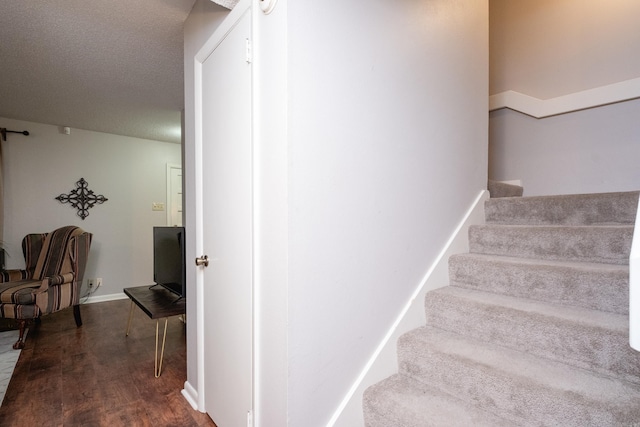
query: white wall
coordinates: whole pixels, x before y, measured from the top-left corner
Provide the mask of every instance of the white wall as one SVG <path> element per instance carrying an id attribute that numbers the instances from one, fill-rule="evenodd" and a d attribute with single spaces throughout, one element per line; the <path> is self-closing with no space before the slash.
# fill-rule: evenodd
<path id="1" fill-rule="evenodd" d="M 640 3 L 633 0 L 610 2 L 599 0 L 569 0 L 560 2 L 551 0 L 490 0 L 490 94 L 511 90 L 542 99 L 552 98 L 640 77 L 640 33 L 637 29 L 637 17 L 640 13 Z M 498 180 L 522 179 L 525 195 L 580 193 L 638 190 L 640 179 L 634 160 L 640 153 L 637 118 L 640 107 L 638 99 L 538 120 L 506 109 L 490 113 L 490 152 L 489 177 Z"/>
<path id="2" fill-rule="evenodd" d="M 2 126 L 14 130 L 29 130 L 30 136 L 9 135 L 7 142 L 2 142 L 4 171 L 5 209 L 4 239 L 8 244 L 11 257 L 7 264 L 9 268 L 24 268 L 24 261 L 20 247 L 21 240 L 27 233 L 48 232 L 65 225 L 76 225 L 94 234 L 85 279 L 99 277 L 103 278 L 103 285 L 94 294 L 98 299 L 118 296 L 124 287 L 151 284 L 153 277 L 152 248 L 152 225 L 166 225 L 166 211 L 152 211 L 152 202 L 166 203 L 166 163 L 181 164 L 181 145 L 75 129 L 67 136 L 56 126 L 0 118 Z M 72 207 L 54 199 L 61 194 L 69 194 L 80 178 L 84 178 L 96 195 L 103 195 L 109 200 L 90 209 L 89 216 L 83 221 Z"/>
<path id="3" fill-rule="evenodd" d="M 288 426 L 287 388 L 288 382 L 288 243 L 288 178 L 289 142 L 287 138 L 288 84 L 287 57 L 288 1 L 278 0 L 277 6 L 271 14 L 254 13 L 254 91 L 256 124 L 254 138 L 255 176 L 254 180 L 256 225 L 254 232 L 256 236 L 254 285 L 256 308 L 254 325 L 255 347 L 255 427 Z"/>
<path id="4" fill-rule="evenodd" d="M 481 190 L 487 185 L 488 7 L 486 1 L 467 2 L 402 0 L 398 1 L 307 2 L 279 0 L 272 15 L 254 14 L 254 112 L 255 233 L 255 425 L 321 426 L 331 419 L 377 347 Z M 201 21 L 203 3 L 198 2 L 185 28 L 186 150 L 187 189 L 196 187 L 190 169 L 195 167 L 193 116 L 193 54 L 202 43 L 200 35 L 212 33 L 218 23 Z M 194 360 L 196 331 L 190 326 L 187 387 L 194 398 L 198 398 L 198 366 L 207 361 Z M 187 206 L 195 205 L 195 197 L 187 191 Z M 187 214 L 187 224 L 196 220 Z"/>
<path id="5" fill-rule="evenodd" d="M 326 424 L 482 187 L 486 188 L 487 168 L 488 18 L 487 1 L 404 0 L 400 1 L 330 0 L 322 2 L 288 2 L 289 182 L 289 237 L 288 346 L 289 368 L 288 403 L 289 426 L 318 426 Z"/>

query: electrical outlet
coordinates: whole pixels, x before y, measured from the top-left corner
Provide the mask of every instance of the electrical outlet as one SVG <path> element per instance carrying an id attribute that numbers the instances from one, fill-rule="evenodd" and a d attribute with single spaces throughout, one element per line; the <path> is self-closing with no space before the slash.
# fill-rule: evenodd
<path id="1" fill-rule="evenodd" d="M 97 278 L 96 281 L 96 288 L 99 288 L 102 284 L 102 278 Z"/>
<path id="2" fill-rule="evenodd" d="M 87 283 L 89 288 L 93 288 L 95 283 L 95 280 L 93 279 L 87 279 Z"/>

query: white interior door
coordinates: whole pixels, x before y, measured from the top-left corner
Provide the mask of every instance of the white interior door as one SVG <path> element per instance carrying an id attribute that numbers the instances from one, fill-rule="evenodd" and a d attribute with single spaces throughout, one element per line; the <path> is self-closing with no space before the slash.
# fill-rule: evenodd
<path id="1" fill-rule="evenodd" d="M 204 317 L 204 398 L 206 411 L 219 427 L 247 426 L 252 409 L 253 365 L 252 349 L 253 298 L 252 203 L 251 76 L 251 65 L 247 59 L 247 46 L 251 33 L 251 12 L 247 11 L 202 65 L 202 207 L 203 253 L 209 257 L 210 263 L 203 271 Z"/>
<path id="2" fill-rule="evenodd" d="M 182 170 L 181 165 L 167 164 L 167 225 L 172 226 L 182 226 L 183 206 L 183 187 Z"/>

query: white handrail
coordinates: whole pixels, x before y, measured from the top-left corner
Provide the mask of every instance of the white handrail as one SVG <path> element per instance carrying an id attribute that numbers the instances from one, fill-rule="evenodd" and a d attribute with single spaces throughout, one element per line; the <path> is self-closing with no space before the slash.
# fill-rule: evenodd
<path id="1" fill-rule="evenodd" d="M 631 347 L 640 352 L 640 200 L 639 202 L 635 225 L 629 262 L 629 342 Z"/>
<path id="2" fill-rule="evenodd" d="M 619 82 L 549 99 L 540 99 L 510 90 L 489 96 L 489 111 L 505 108 L 512 109 L 536 118 L 543 118 L 610 104 L 640 98 L 640 77 Z"/>

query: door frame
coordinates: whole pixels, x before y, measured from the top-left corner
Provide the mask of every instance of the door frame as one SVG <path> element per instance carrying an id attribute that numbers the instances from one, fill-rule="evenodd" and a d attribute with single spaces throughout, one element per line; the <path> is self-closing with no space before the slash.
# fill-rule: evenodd
<path id="1" fill-rule="evenodd" d="M 194 167 L 195 186 L 194 190 L 195 200 L 195 221 L 194 240 L 191 244 L 195 249 L 196 256 L 202 255 L 204 249 L 203 228 L 203 200 L 204 192 L 202 183 L 203 179 L 202 160 L 203 150 L 203 138 L 202 131 L 203 123 L 202 72 L 203 64 L 206 60 L 221 43 L 246 12 L 251 9 L 253 4 L 252 0 L 240 0 L 194 57 L 194 152 L 196 161 Z M 205 321 L 204 312 L 205 308 L 204 293 L 204 273 L 202 269 L 195 269 L 195 282 L 196 292 L 195 299 L 196 317 L 197 369 L 197 406 L 199 411 L 206 412 L 205 395 L 205 382 L 204 331 Z M 256 362 L 255 349 L 251 359 L 254 372 L 252 383 L 253 418 L 255 419 L 255 404 L 256 400 L 255 373 Z M 252 157 L 253 155 L 253 147 L 255 120 L 252 113 Z M 255 25 L 255 13 L 252 13 L 252 29 Z M 255 331 L 252 337 L 254 349 L 256 344 Z M 254 326 L 255 326 L 255 305 L 252 314 Z M 255 252 L 256 244 L 254 235 L 252 245 Z M 254 88 L 252 76 L 252 100 L 254 97 Z M 255 295 L 255 281 L 252 291 Z M 195 265 L 187 260 L 188 265 Z"/>

